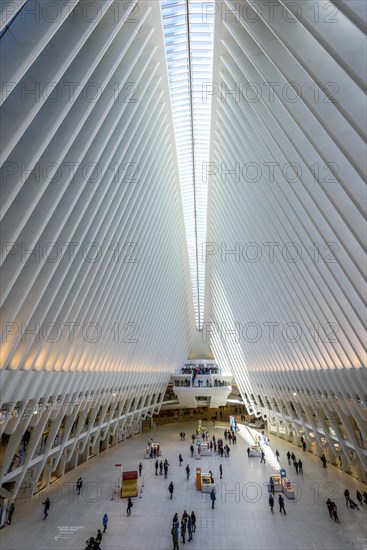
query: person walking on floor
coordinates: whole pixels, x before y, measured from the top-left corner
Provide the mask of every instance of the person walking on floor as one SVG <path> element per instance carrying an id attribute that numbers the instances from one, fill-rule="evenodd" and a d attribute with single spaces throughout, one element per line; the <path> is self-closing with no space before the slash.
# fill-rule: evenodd
<path id="1" fill-rule="evenodd" d="M 303 475 L 303 464 L 300 458 L 298 461 L 298 469 L 299 473 Z"/>
<path id="2" fill-rule="evenodd" d="M 326 457 L 323 454 L 320 458 L 321 461 L 323 465 L 323 468 L 326 468 L 327 466 L 326 462 L 327 463 Z"/>
<path id="3" fill-rule="evenodd" d="M 363 500 L 362 495 L 359 490 L 356 490 L 356 497 L 361 506 L 363 506 Z"/>
<path id="4" fill-rule="evenodd" d="M 263 450 L 261 450 L 261 458 L 260 463 L 264 463 L 266 462 L 265 459 L 265 454 Z"/>
<path id="5" fill-rule="evenodd" d="M 183 461 L 182 455 L 180 453 L 179 455 L 179 466 L 181 466 Z"/>
<path id="6" fill-rule="evenodd" d="M 337 511 L 337 507 L 335 503 L 333 501 L 332 505 L 333 503 L 332 510 L 332 516 L 334 520 L 334 521 L 339 523 L 339 520 Z"/>
<path id="7" fill-rule="evenodd" d="M 164 463 L 164 467 L 165 477 L 167 480 L 168 468 L 169 464 L 168 463 L 167 458 Z"/>
<path id="8" fill-rule="evenodd" d="M 333 507 L 333 503 L 334 504 L 330 499 L 329 497 L 326 502 L 327 508 L 328 508 L 329 516 L 332 520 L 333 516 L 333 512 L 332 514 Z"/>
<path id="9" fill-rule="evenodd" d="M 349 505 L 350 493 L 348 489 L 345 489 L 344 494 L 346 501 L 346 506 L 348 507 Z"/>
<path id="10" fill-rule="evenodd" d="M 187 521 L 186 523 L 186 518 L 183 518 L 181 522 L 181 531 L 182 543 L 185 544 L 186 529 Z"/>
<path id="11" fill-rule="evenodd" d="M 274 514 L 274 499 L 272 494 L 270 494 L 269 497 L 269 505 L 271 513 Z"/>
<path id="12" fill-rule="evenodd" d="M 103 537 L 102 538 L 102 533 L 100 529 L 98 529 L 96 537 L 96 539 L 100 545 L 101 542 Z"/>
<path id="13" fill-rule="evenodd" d="M 298 468 L 299 468 L 297 460 L 294 462 L 294 466 L 297 474 L 298 476 Z"/>
<path id="14" fill-rule="evenodd" d="M 47 497 L 45 501 L 45 502 L 41 503 L 44 505 L 44 516 L 43 520 L 45 520 L 47 518 L 50 507 L 50 499 Z"/>
<path id="15" fill-rule="evenodd" d="M 219 469 L 220 475 L 220 479 L 222 479 L 222 472 L 223 474 L 222 469 L 222 464 L 220 464 Z"/>
<path id="16" fill-rule="evenodd" d="M 162 475 L 163 471 L 163 461 L 161 460 L 159 464 L 159 474 Z"/>
<path id="17" fill-rule="evenodd" d="M 13 513 L 14 515 L 15 507 L 14 502 L 12 502 L 9 507 L 8 513 L 7 524 L 10 525 L 11 525 L 12 521 Z"/>
<path id="18" fill-rule="evenodd" d="M 285 516 L 286 515 L 284 499 L 282 495 L 279 495 L 278 501 L 279 505 L 279 511 L 281 514 L 282 510 Z"/>
<path id="19" fill-rule="evenodd" d="M 189 479 L 190 475 L 190 468 L 188 464 L 187 464 L 186 468 L 187 480 Z"/>
<path id="20" fill-rule="evenodd" d="M 273 477 L 270 477 L 270 492 L 273 496 L 275 492 L 274 485 L 274 481 Z"/>
<path id="21" fill-rule="evenodd" d="M 279 462 L 279 458 L 280 454 L 278 450 L 277 448 L 275 454 L 278 462 Z"/>
<path id="22" fill-rule="evenodd" d="M 95 542 L 96 542 L 94 537 L 90 537 L 86 542 L 87 545 L 86 550 L 94 550 Z"/>
<path id="23" fill-rule="evenodd" d="M 210 496 L 210 498 L 212 502 L 212 509 L 216 508 L 215 507 L 216 496 L 215 494 L 215 490 L 214 487 L 211 491 Z"/>
<path id="24" fill-rule="evenodd" d="M 133 507 L 133 503 L 131 497 L 131 496 L 128 497 L 127 508 L 127 516 L 131 516 L 131 508 Z"/>
<path id="25" fill-rule="evenodd" d="M 189 536 L 188 541 L 192 541 L 192 522 L 191 515 L 188 515 L 187 522 L 187 524 L 188 538 Z"/>
<path id="26" fill-rule="evenodd" d="M 192 444 L 190 447 L 191 457 L 193 457 L 194 451 L 194 447 Z"/>
<path id="27" fill-rule="evenodd" d="M 172 481 L 171 481 L 168 487 L 168 489 L 170 493 L 170 499 L 172 499 L 173 494 L 174 490 L 174 486 Z"/>
<path id="28" fill-rule="evenodd" d="M 141 462 L 140 461 L 138 468 L 139 473 L 139 477 L 141 477 L 142 469 L 143 467 Z M 156 474 L 157 472 L 157 466 L 156 468 Z"/>
<path id="29" fill-rule="evenodd" d="M 288 461 L 289 466 L 291 463 L 291 455 L 289 450 L 288 449 L 287 456 L 286 454 Z"/>
<path id="30" fill-rule="evenodd" d="M 159 464 L 158 460 L 156 460 L 155 465 L 155 475 L 158 475 L 158 470 Z"/>
<path id="31" fill-rule="evenodd" d="M 192 530 L 193 534 L 196 530 L 196 516 L 193 510 L 191 513 Z"/>
<path id="32" fill-rule="evenodd" d="M 81 477 L 79 477 L 76 484 L 77 490 L 77 494 L 80 495 L 81 487 L 82 489 L 83 482 Z"/>
<path id="33" fill-rule="evenodd" d="M 357 509 L 359 511 L 360 509 L 357 504 L 358 503 L 354 502 L 350 497 L 349 499 L 349 504 L 350 508 L 354 510 L 355 509 Z"/>
<path id="34" fill-rule="evenodd" d="M 178 523 L 172 526 L 171 532 L 173 544 L 173 550 L 179 550 L 178 539 Z"/>
<path id="35" fill-rule="evenodd" d="M 102 524 L 103 522 L 103 533 L 105 533 L 107 529 L 108 521 L 108 516 L 106 512 L 103 517 Z"/>

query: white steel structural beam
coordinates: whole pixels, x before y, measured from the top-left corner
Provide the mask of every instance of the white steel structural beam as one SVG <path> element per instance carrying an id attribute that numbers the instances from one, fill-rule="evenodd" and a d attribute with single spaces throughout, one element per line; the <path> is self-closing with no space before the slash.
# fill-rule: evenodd
<path id="1" fill-rule="evenodd" d="M 213 82 L 205 90 L 213 99 L 211 157 L 207 173 L 209 178 L 208 235 L 202 258 L 207 267 L 207 302 L 203 335 L 210 343 L 217 362 L 231 369 L 249 410 L 257 415 L 265 415 L 273 431 L 298 443 L 303 436 L 312 449 L 366 481 L 367 434 L 365 269 L 366 265 L 365 183 L 366 155 L 366 40 L 363 30 L 367 12 L 360 2 L 256 1 L 226 1 L 215 3 L 215 65 Z"/>
<path id="2" fill-rule="evenodd" d="M 190 347 L 189 334 L 194 322 L 180 190 L 160 10 L 156 3 L 119 0 L 54 2 L 28 0 L 15 16 L 16 2 L 8 2 L 2 13 L 1 62 L 1 190 L 2 202 L 1 307 L 2 319 L 0 431 L 6 444 L 1 460 L 0 482 L 3 494 L 16 496 L 25 479 L 35 491 L 76 464 L 139 429 L 142 419 L 158 412 L 172 371 L 186 360 Z"/>

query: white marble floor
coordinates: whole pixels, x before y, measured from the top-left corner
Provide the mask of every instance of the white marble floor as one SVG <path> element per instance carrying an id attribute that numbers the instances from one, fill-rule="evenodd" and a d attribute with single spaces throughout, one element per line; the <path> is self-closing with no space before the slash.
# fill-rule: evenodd
<path id="1" fill-rule="evenodd" d="M 173 547 L 170 532 L 172 517 L 176 511 L 181 516 L 184 510 L 195 511 L 197 518 L 197 529 L 192 542 L 186 541 L 185 548 L 211 550 L 219 549 L 236 550 L 274 549 L 291 550 L 367 550 L 367 506 L 355 512 L 346 507 L 343 492 L 347 486 L 354 498 L 357 487 L 363 492 L 367 487 L 332 466 L 323 470 L 320 459 L 272 436 L 266 464 L 260 464 L 259 458 L 247 458 L 246 449 L 252 441 L 253 430 L 241 425 L 237 445 L 231 445 L 230 458 L 204 457 L 199 461 L 190 457 L 190 436 L 196 422 L 165 425 L 130 439 L 92 459 L 53 484 L 47 492 L 52 504 L 48 518 L 42 522 L 44 492 L 27 501 L 17 501 L 12 525 L 0 530 L 1 550 L 49 550 L 53 549 L 84 550 L 86 539 L 95 534 L 102 525 L 102 517 L 105 512 L 109 515 L 108 528 L 101 545 L 102 550 L 169 550 Z M 274 517 L 268 510 L 268 494 L 265 484 L 277 463 L 273 453 L 279 448 L 281 466 L 288 468 L 286 454 L 288 448 L 303 460 L 304 476 L 297 476 L 293 466 L 289 466 L 288 477 L 297 484 L 298 495 L 295 501 L 286 501 L 287 516 L 280 515 L 276 506 Z M 143 491 L 140 498 L 135 499 L 131 517 L 126 517 L 126 503 L 116 496 L 112 500 L 113 490 L 119 480 L 119 470 L 114 464 L 122 462 L 126 470 L 136 469 L 141 460 L 143 464 Z M 194 483 L 196 465 L 204 471 L 211 470 L 218 485 L 216 507 L 212 510 L 209 498 L 196 490 Z M 154 460 L 144 460 L 145 445 L 150 436 L 162 446 L 162 459 L 167 458 L 170 465 L 167 480 L 154 474 Z M 325 501 L 329 497 L 338 504 L 340 523 L 334 523 L 329 517 Z M 225 424 L 212 427 L 206 423 L 211 435 L 222 436 Z M 80 475 L 84 482 L 82 495 L 76 497 L 74 485 Z M 172 479 L 175 488 L 173 500 L 169 499 L 168 484 Z M 191 467 L 190 481 L 186 480 L 185 464 Z M 179 431 L 186 431 L 186 441 L 180 441 Z M 219 479 L 219 463 L 223 464 L 223 480 Z M 183 465 L 179 468 L 178 453 L 184 457 Z"/>

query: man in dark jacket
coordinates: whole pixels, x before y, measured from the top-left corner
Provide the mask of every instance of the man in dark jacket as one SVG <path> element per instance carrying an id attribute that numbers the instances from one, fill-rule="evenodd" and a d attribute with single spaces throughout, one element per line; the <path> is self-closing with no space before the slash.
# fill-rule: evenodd
<path id="1" fill-rule="evenodd" d="M 45 501 L 45 502 L 41 503 L 44 505 L 44 516 L 43 520 L 45 520 L 48 515 L 48 514 L 50 507 L 50 499 L 47 497 Z"/>
<path id="2" fill-rule="evenodd" d="M 210 494 L 210 498 L 212 502 L 212 509 L 216 508 L 215 507 L 216 496 L 215 493 L 215 489 L 213 488 Z"/>

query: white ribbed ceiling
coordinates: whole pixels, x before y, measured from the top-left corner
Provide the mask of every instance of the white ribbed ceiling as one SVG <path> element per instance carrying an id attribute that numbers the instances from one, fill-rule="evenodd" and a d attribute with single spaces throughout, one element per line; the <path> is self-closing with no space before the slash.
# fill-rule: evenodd
<path id="1" fill-rule="evenodd" d="M 34 405 L 54 419 L 53 433 L 61 429 L 65 406 L 78 419 L 80 407 L 101 408 L 97 426 L 78 426 L 77 435 L 65 432 L 61 447 L 53 447 L 56 467 L 63 451 L 74 449 L 78 439 L 86 446 L 92 429 L 104 434 L 112 419 L 118 431 L 159 410 L 171 372 L 194 352 L 200 325 L 202 345 L 209 343 L 216 361 L 234 374 L 245 403 L 259 414 L 272 404 L 295 426 L 327 438 L 332 450 L 336 438 L 345 440 L 342 453 L 354 449 L 361 463 L 367 452 L 355 432 L 366 438 L 365 352 L 366 178 L 366 2 L 357 0 L 224 0 L 220 2 L 136 0 L 10 0 L 1 4 L 0 21 L 1 75 L 1 302 L 2 322 L 1 381 L 3 385 L 0 430 L 22 436 L 25 421 L 34 427 L 34 451 L 43 428 L 39 414 L 31 421 L 28 413 Z M 312 420 L 321 396 L 333 396 L 330 408 L 346 426 L 347 438 Z M 14 437 L 4 460 L 9 466 L 18 447 Z M 20 474 L 2 469 L 4 481 Z"/>

